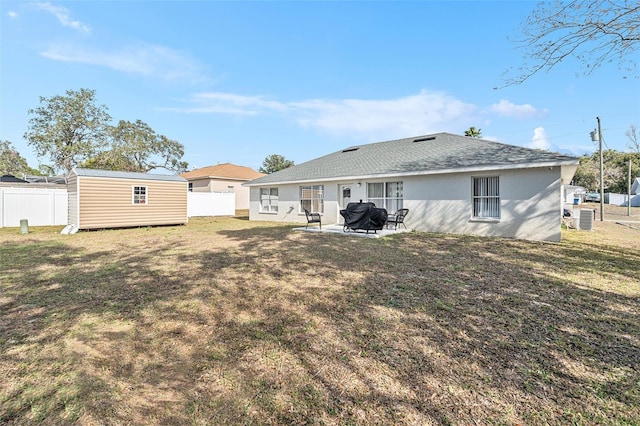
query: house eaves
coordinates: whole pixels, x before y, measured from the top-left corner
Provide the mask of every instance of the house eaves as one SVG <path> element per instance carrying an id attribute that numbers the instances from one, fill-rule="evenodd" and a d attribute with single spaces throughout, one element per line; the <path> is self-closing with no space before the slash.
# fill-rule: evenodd
<path id="1" fill-rule="evenodd" d="M 461 173 L 474 173 L 493 172 L 505 170 L 539 168 L 550 167 L 577 166 L 576 162 L 567 161 L 563 162 L 555 162 L 541 163 L 533 165 L 529 164 L 500 165 L 449 169 L 427 170 L 416 172 L 390 173 L 363 175 L 351 175 L 317 179 L 305 179 L 285 181 L 275 181 L 264 183 L 254 183 L 253 181 L 242 184 L 242 186 L 252 187 L 255 186 L 272 186 L 276 184 L 282 185 L 287 184 L 297 184 L 323 182 L 337 182 L 363 180 L 384 179 L 399 177 L 405 177 Z"/>

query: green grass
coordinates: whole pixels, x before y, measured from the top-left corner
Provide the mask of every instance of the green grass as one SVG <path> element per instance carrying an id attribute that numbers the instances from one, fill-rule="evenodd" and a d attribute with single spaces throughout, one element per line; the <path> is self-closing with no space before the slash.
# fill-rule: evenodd
<path id="1" fill-rule="evenodd" d="M 26 236 L 13 229 L 0 229 L 0 424 L 163 424 L 461 424 L 577 424 L 640 425 L 640 283 L 636 276 L 640 259 L 640 231 L 610 222 L 596 222 L 594 232 L 563 231 L 563 241 L 558 244 L 409 232 L 380 240 L 293 231 L 290 225 L 248 222 L 245 218 L 192 219 L 187 226 L 110 230 L 59 235 L 60 228 L 34 228 Z"/>

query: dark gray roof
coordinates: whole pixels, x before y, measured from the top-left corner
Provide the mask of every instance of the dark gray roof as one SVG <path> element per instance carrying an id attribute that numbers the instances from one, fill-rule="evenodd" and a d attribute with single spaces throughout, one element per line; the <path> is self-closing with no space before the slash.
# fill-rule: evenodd
<path id="1" fill-rule="evenodd" d="M 105 170 L 96 169 L 77 168 L 73 169 L 77 176 L 84 177 L 118 178 L 123 179 L 155 180 L 160 181 L 166 181 L 187 182 L 187 180 L 177 175 L 168 175 L 132 172 L 128 172 Z"/>
<path id="2" fill-rule="evenodd" d="M 13 175 L 8 174 L 0 176 L 0 182 L 19 183 L 28 183 L 27 181 L 16 177 Z"/>
<path id="3" fill-rule="evenodd" d="M 350 178 L 400 176 L 418 175 L 455 172 L 567 165 L 579 165 L 579 158 L 541 150 L 521 147 L 480 139 L 445 133 L 434 134 L 355 146 L 273 173 L 244 184 L 247 186 L 294 182 L 338 180 Z"/>

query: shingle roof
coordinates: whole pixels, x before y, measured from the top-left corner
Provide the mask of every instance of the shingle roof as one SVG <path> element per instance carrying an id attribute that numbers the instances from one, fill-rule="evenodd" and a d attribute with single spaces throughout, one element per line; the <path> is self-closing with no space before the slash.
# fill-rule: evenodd
<path id="1" fill-rule="evenodd" d="M 127 179 L 152 180 L 165 181 L 187 182 L 185 181 L 187 180 L 177 175 L 170 175 L 156 174 L 133 172 L 127 172 L 106 170 L 79 168 L 75 168 L 74 170 L 77 176 L 86 177 L 118 178 Z"/>
<path id="2" fill-rule="evenodd" d="M 281 183 L 312 181 L 338 180 L 347 178 L 401 176 L 499 169 L 569 165 L 578 165 L 579 158 L 546 151 L 521 147 L 480 139 L 445 133 L 434 134 L 355 146 L 270 174 L 252 181 L 247 186 Z"/>
<path id="3" fill-rule="evenodd" d="M 192 180 L 206 178 L 231 179 L 236 180 L 252 180 L 265 175 L 256 171 L 249 167 L 241 166 L 229 163 L 225 163 L 212 166 L 208 166 L 184 173 L 179 175 L 189 180 Z"/>

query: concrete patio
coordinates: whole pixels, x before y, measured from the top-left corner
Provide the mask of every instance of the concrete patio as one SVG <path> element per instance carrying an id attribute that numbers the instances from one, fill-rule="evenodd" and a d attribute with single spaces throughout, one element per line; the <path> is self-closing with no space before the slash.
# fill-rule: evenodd
<path id="1" fill-rule="evenodd" d="M 389 229 L 385 228 L 377 231 L 369 231 L 369 234 L 365 231 L 343 231 L 343 226 L 339 224 L 335 224 L 333 225 L 323 225 L 321 229 L 317 226 L 301 227 L 294 228 L 295 231 L 303 231 L 321 233 L 326 233 L 339 234 L 347 236 L 361 237 L 366 238 L 379 238 L 395 234 L 406 232 L 411 232 L 403 227 L 396 229 Z"/>

